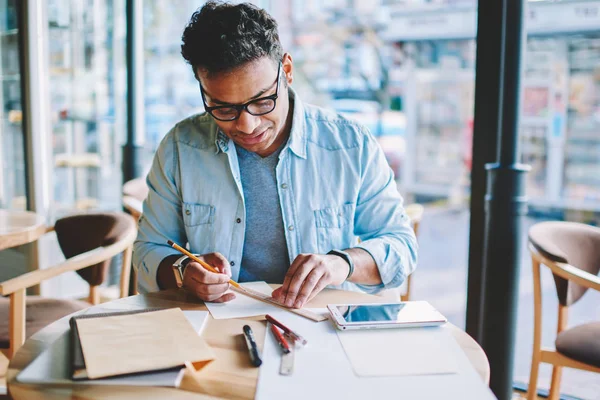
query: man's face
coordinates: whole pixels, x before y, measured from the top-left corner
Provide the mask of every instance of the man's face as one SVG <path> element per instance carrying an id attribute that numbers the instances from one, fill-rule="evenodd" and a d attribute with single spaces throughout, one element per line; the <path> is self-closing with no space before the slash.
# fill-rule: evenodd
<path id="1" fill-rule="evenodd" d="M 244 104 L 253 100 L 270 96 L 277 92 L 278 96 L 273 111 L 261 116 L 252 115 L 246 110 L 241 111 L 238 118 L 232 121 L 221 121 L 215 118 L 216 123 L 224 133 L 238 145 L 249 151 L 254 152 L 264 157 L 274 152 L 288 136 L 289 128 L 286 123 L 288 119 L 289 102 L 287 86 L 284 81 L 291 81 L 287 78 L 286 69 L 291 72 L 291 60 L 287 54 L 283 61 L 283 66 L 277 65 L 270 59 L 266 57 L 246 64 L 227 72 L 209 75 L 203 69 L 198 69 L 198 76 L 200 80 L 206 104 L 210 107 Z M 278 83 L 278 68 L 281 69 Z"/>

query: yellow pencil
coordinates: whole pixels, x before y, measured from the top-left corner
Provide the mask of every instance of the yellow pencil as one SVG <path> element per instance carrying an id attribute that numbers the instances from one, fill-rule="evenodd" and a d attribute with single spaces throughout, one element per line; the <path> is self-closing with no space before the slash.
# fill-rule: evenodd
<path id="1" fill-rule="evenodd" d="M 185 249 L 174 242 L 168 239 L 168 244 L 175 249 L 179 251 L 200 264 L 206 269 L 212 272 L 217 273 L 221 273 L 213 267 L 192 254 Z M 239 289 L 243 290 L 243 288 L 236 282 L 231 279 L 228 281 L 231 285 Z"/>

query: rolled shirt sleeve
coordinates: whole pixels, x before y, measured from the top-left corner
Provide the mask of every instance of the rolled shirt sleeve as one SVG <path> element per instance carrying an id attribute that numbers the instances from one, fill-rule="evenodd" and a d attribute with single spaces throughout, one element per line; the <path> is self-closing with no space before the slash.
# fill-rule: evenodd
<path id="1" fill-rule="evenodd" d="M 173 131 L 165 137 L 159 147 L 148 175 L 147 182 L 149 193 L 143 204 L 143 213 L 139 221 L 138 236 L 134 244 L 133 265 L 137 273 L 139 292 L 145 293 L 159 290 L 157 279 L 157 273 L 160 262 L 167 256 L 179 253 L 167 244 L 168 239 L 183 245 L 186 240 L 182 213 L 181 198 L 178 192 L 176 180 L 178 165 L 177 149 L 175 145 Z"/>
<path id="2" fill-rule="evenodd" d="M 363 291 L 373 293 L 400 286 L 404 281 L 416 268 L 418 247 L 415 235 L 403 206 L 403 200 L 397 189 L 393 172 L 389 166 L 381 149 L 373 136 L 365 131 L 361 160 L 362 172 L 361 187 L 356 205 L 355 222 L 355 233 L 362 241 L 356 246 L 369 252 L 375 261 L 383 283 L 379 285 L 356 285 Z"/>

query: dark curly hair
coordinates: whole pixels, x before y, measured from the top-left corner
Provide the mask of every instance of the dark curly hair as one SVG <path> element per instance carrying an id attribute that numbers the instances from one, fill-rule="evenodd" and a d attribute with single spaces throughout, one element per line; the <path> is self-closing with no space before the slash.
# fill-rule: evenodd
<path id="1" fill-rule="evenodd" d="M 192 67 L 197 79 L 197 68 L 205 70 L 210 74 L 228 71 L 237 67 L 265 56 L 269 57 L 277 64 L 283 56 L 283 51 L 279 38 L 276 21 L 265 11 L 250 3 L 232 4 L 214 1 L 209 1 L 193 14 L 182 35 L 181 53 L 184 58 Z"/>

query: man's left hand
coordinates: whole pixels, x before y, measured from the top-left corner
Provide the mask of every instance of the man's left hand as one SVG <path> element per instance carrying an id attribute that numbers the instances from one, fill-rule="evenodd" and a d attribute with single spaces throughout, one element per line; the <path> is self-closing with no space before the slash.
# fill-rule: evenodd
<path id="1" fill-rule="evenodd" d="M 291 265 L 284 279 L 283 285 L 272 293 L 272 297 L 278 302 L 288 307 L 300 308 L 314 297 L 328 285 L 339 285 L 345 281 L 349 272 L 349 264 L 342 258 L 335 255 L 303 254 L 299 254 Z"/>

